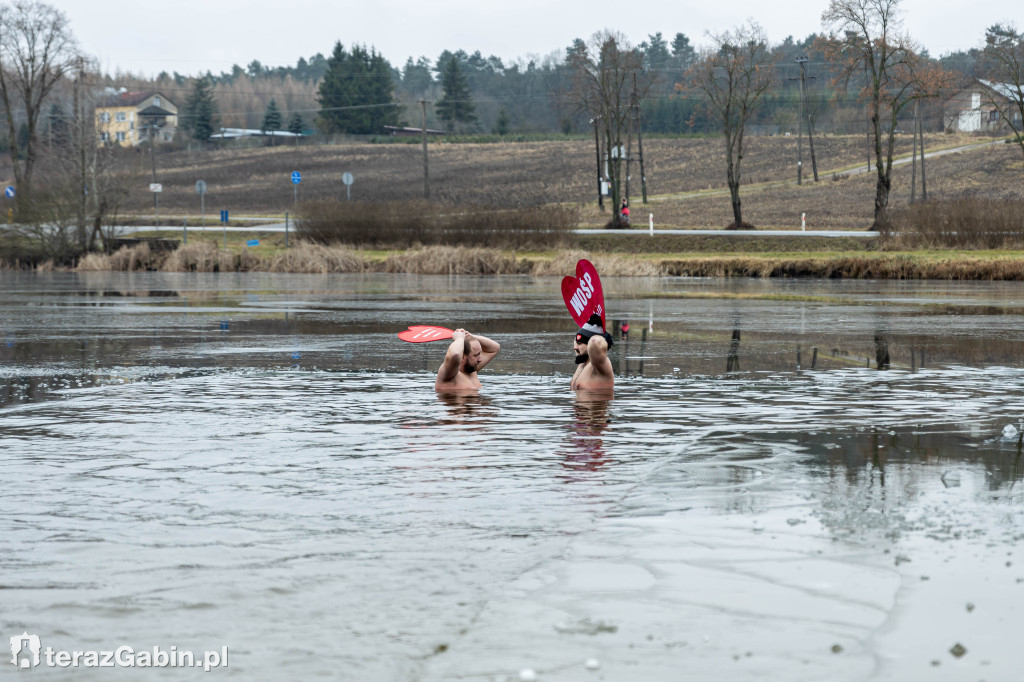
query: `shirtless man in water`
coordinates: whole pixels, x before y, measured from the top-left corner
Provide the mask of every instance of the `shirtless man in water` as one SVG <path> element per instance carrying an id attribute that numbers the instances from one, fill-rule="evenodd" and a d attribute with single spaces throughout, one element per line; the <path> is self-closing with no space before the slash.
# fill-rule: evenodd
<path id="1" fill-rule="evenodd" d="M 435 391 L 445 391 L 467 389 L 477 389 L 482 386 L 476 373 L 488 364 L 500 351 L 500 344 L 485 337 L 472 334 L 461 328 L 455 331 L 452 337 L 452 342 L 448 349 L 443 363 L 438 371 L 435 386 Z"/>
<path id="2" fill-rule="evenodd" d="M 615 385 L 612 365 L 607 355 L 609 347 L 613 344 L 611 335 L 605 332 L 599 315 L 593 314 L 576 335 L 574 342 L 575 361 L 578 366 L 571 382 L 571 389 L 612 389 Z"/>

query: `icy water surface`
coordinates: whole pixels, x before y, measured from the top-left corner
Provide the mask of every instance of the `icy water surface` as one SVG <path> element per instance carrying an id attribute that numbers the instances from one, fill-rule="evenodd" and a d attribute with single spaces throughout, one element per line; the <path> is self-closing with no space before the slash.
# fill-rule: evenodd
<path id="1" fill-rule="evenodd" d="M 1021 441 L 1008 427 L 1024 417 L 1024 285 L 1009 284 L 606 279 L 609 319 L 631 325 L 611 350 L 619 381 L 613 400 L 570 393 L 572 326 L 554 278 L 492 277 L 0 273 L 0 458 L 7 483 L 0 501 L 0 642 L 26 631 L 54 650 L 230 650 L 229 666 L 215 669 L 36 668 L 49 679 L 174 678 L 385 680 L 560 680 L 1018 680 L 1024 582 Z M 438 397 L 431 387 L 445 344 L 404 345 L 394 333 L 416 322 L 467 327 L 503 344 L 479 395 Z M 2 662 L 0 676 L 20 674 Z"/>

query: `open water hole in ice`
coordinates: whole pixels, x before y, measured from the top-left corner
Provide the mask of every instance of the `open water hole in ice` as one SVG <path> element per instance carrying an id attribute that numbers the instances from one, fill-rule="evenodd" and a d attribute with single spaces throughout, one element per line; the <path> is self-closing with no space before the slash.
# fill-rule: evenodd
<path id="1" fill-rule="evenodd" d="M 528 667 L 543 679 L 1012 680 L 1017 673 L 1014 647 L 1024 588 L 1021 442 L 1007 427 L 1024 416 L 1024 371 L 1020 357 L 1024 288 L 1009 285 L 651 280 L 606 280 L 609 316 L 620 323 L 612 358 L 619 377 L 614 399 L 573 395 L 567 388 L 573 328 L 552 279 L 356 276 L 37 274 L 2 273 L 0 456 L 8 483 L 0 503 L 0 633 L 33 633 L 54 650 L 231 649 L 225 674 L 244 679 L 325 678 L 354 680 L 515 679 Z M 468 327 L 503 343 L 478 396 L 436 396 L 431 384 L 445 344 L 406 345 L 393 337 L 404 325 L 424 322 Z M 195 675 L 187 670 L 41 668 L 52 679 Z"/>

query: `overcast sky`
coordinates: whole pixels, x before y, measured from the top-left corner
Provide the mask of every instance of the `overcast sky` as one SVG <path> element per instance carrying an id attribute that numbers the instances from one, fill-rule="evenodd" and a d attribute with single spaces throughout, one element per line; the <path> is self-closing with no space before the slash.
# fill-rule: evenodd
<path id="1" fill-rule="evenodd" d="M 236 64 L 244 66 L 256 58 L 266 66 L 294 65 L 299 57 L 309 57 L 321 51 L 327 57 L 338 39 L 347 47 L 355 43 L 373 46 L 398 68 L 409 56 L 435 58 L 445 49 L 496 55 L 506 61 L 563 50 L 575 38 L 587 38 L 606 27 L 620 31 L 635 45 L 659 30 L 668 42 L 679 31 L 699 46 L 706 31 L 728 29 L 752 17 L 765 28 L 772 43 L 791 35 L 797 40 L 821 29 L 821 16 L 827 0 L 799 3 L 781 3 L 752 0 L 715 1 L 701 4 L 664 0 L 523 0 L 495 2 L 486 0 L 332 0 L 178 0 L 162 3 L 98 3 L 93 0 L 59 0 L 50 3 L 64 11 L 83 50 L 99 59 L 101 68 L 110 74 L 118 70 L 151 76 L 163 70 L 191 75 L 210 70 L 218 74 Z M 1024 25 L 1020 0 L 990 0 L 982 3 L 963 0 L 902 0 L 903 18 L 906 30 L 935 56 L 980 45 L 986 27 L 1007 20 Z"/>

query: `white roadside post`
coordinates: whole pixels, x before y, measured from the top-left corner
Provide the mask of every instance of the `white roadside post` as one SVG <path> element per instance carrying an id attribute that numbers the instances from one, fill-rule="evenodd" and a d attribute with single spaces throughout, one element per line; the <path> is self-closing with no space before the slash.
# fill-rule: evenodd
<path id="1" fill-rule="evenodd" d="M 805 212 L 801 214 L 801 230 L 804 231 L 806 230 L 806 214 Z"/>
<path id="2" fill-rule="evenodd" d="M 649 213 L 649 236 L 653 236 L 654 223 L 653 222 L 653 213 Z"/>

